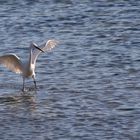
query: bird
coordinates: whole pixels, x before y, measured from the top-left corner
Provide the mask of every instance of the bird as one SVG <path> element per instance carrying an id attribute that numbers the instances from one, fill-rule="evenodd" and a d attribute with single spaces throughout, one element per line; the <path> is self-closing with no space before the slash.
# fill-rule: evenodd
<path id="1" fill-rule="evenodd" d="M 13 72 L 14 72 L 21 75 L 23 79 L 23 84 L 22 91 L 25 91 L 25 79 L 28 78 L 32 78 L 35 86 L 35 90 L 37 88 L 35 76 L 35 71 L 36 61 L 38 57 L 41 52 L 46 52 L 50 51 L 55 47 L 57 46 L 58 42 L 58 41 L 54 39 L 51 39 L 42 44 L 40 46 L 33 42 L 30 43 L 29 52 L 29 56 L 28 61 L 27 59 L 25 63 L 15 54 L 8 54 L 0 56 L 0 64 L 4 65 L 7 68 Z"/>

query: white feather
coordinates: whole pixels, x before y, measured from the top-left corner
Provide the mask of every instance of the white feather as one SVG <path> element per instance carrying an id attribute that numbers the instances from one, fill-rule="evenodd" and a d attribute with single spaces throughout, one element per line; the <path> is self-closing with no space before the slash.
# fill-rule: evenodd
<path id="1" fill-rule="evenodd" d="M 5 66 L 10 70 L 16 73 L 22 73 L 22 63 L 17 55 L 13 54 L 7 54 L 9 55 L 0 56 L 0 64 L 3 64 Z"/>

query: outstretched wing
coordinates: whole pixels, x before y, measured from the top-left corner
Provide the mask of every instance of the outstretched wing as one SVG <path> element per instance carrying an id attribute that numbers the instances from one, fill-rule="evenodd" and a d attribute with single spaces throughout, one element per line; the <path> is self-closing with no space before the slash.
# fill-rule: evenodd
<path id="1" fill-rule="evenodd" d="M 56 46 L 58 43 L 58 41 L 57 40 L 48 40 L 48 41 L 41 45 L 40 47 L 44 52 L 47 51 L 51 51 L 51 48 L 52 50 L 55 46 L 56 48 Z"/>
<path id="2" fill-rule="evenodd" d="M 2 64 L 8 68 L 10 70 L 16 73 L 22 73 L 22 64 L 19 58 L 20 57 L 15 56 L 17 55 L 11 54 L 7 54 L 9 55 L 0 56 L 0 64 Z"/>
<path id="3" fill-rule="evenodd" d="M 55 46 L 56 48 L 56 46 L 58 43 L 58 41 L 56 40 L 48 40 L 48 41 L 39 46 L 39 48 L 45 52 L 51 51 L 51 48 L 52 50 Z M 34 64 L 35 63 L 38 56 L 41 52 L 41 51 L 37 49 L 35 50 L 34 50 L 32 58 L 32 63 Z"/>

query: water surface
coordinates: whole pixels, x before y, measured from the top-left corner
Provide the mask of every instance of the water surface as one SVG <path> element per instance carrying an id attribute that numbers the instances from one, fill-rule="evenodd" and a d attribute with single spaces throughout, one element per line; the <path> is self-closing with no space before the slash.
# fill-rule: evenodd
<path id="1" fill-rule="evenodd" d="M 33 41 L 39 44 L 46 40 L 53 38 L 59 40 L 60 44 L 50 53 L 40 55 L 37 63 L 36 76 L 38 87 L 37 91 L 35 92 L 32 80 L 26 80 L 26 91 L 23 95 L 21 91 L 22 85 L 22 77 L 9 71 L 0 66 L 0 139 L 6 140 L 9 139 L 17 140 L 21 139 L 48 140 L 95 140 L 108 139 L 117 140 L 123 139 L 128 140 L 138 140 L 140 137 L 140 47 L 140 23 L 140 16 L 139 11 L 140 2 L 136 0 L 130 1 L 120 0 L 116 1 L 108 0 L 94 1 L 88 0 L 82 1 L 68 0 L 64 1 L 60 0 L 44 1 L 35 1 L 18 0 L 14 1 L 0 1 L 0 40 L 1 44 L 0 51 L 0 55 L 11 53 L 15 53 L 23 59 L 27 59 L 28 55 L 30 41 Z"/>

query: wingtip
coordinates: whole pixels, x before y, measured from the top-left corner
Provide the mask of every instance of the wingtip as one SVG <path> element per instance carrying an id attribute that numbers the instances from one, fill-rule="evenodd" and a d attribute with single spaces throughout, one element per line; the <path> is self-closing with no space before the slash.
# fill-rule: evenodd
<path id="1" fill-rule="evenodd" d="M 59 41 L 55 39 L 51 39 L 49 40 L 45 43 L 49 42 L 47 43 L 52 43 L 57 45 L 58 43 L 59 45 Z"/>

